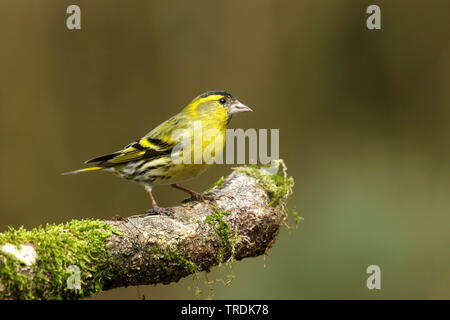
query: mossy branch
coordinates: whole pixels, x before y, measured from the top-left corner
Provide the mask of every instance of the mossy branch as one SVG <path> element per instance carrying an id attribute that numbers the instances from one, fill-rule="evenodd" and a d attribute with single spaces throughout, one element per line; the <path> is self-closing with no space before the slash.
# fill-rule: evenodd
<path id="1" fill-rule="evenodd" d="M 240 167 L 208 191 L 214 200 L 201 202 L 193 201 L 169 209 L 169 215 L 116 218 L 108 221 L 90 220 L 74 220 L 65 224 L 41 227 L 28 231 L 22 228 L 12 229 L 0 234 L 0 299 L 76 299 L 90 296 L 101 291 L 123 286 L 173 283 L 193 273 L 208 271 L 214 266 L 231 259 L 239 260 L 264 254 L 272 245 L 281 227 L 287 220 L 286 200 L 292 191 L 293 181 L 283 170 L 283 175 L 263 176 L 257 167 Z"/>

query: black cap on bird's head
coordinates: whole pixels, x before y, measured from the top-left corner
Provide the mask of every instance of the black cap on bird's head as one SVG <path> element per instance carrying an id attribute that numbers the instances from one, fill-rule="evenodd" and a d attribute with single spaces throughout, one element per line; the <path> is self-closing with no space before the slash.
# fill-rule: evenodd
<path id="1" fill-rule="evenodd" d="M 252 109 L 243 104 L 228 92 L 222 90 L 218 90 L 216 91 L 211 91 L 204 93 L 197 98 L 198 99 L 206 98 L 208 97 L 212 97 L 216 98 L 219 103 L 224 106 L 228 108 L 228 113 L 231 115 L 242 112 L 254 111 Z"/>
<path id="2" fill-rule="evenodd" d="M 197 98 L 205 98 L 209 96 L 215 95 L 219 95 L 230 98 L 235 98 L 232 95 L 227 92 L 222 90 L 217 90 L 219 91 L 210 91 L 202 94 Z"/>

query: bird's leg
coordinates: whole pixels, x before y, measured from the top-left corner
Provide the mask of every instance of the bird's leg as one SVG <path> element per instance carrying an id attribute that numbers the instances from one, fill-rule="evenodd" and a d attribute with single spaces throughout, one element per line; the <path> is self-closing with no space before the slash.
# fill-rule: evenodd
<path id="1" fill-rule="evenodd" d="M 171 186 L 177 189 L 187 193 L 191 195 L 194 199 L 199 200 L 201 200 L 201 194 L 198 193 L 192 190 L 190 190 L 186 188 L 180 186 L 176 184 L 171 184 Z"/>
<path id="2" fill-rule="evenodd" d="M 165 214 L 169 215 L 168 213 L 169 209 L 159 207 L 152 193 L 152 187 L 150 186 L 145 186 L 145 189 L 149 195 L 151 199 L 153 208 L 146 211 L 147 214 Z"/>
<path id="3" fill-rule="evenodd" d="M 171 186 L 177 189 L 187 193 L 191 195 L 192 198 L 198 201 L 211 200 L 213 199 L 213 197 L 209 195 L 203 194 L 198 193 L 194 191 L 180 186 L 176 184 L 171 184 Z"/>
<path id="4" fill-rule="evenodd" d="M 158 206 L 156 201 L 152 193 L 152 187 L 147 187 L 145 188 L 149 195 L 151 199 L 153 208 L 159 208 L 159 206 Z"/>

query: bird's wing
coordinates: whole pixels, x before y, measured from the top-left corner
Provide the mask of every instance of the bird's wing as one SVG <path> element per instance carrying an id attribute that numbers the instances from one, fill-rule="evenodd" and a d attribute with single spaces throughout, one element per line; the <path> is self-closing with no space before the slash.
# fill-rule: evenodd
<path id="1" fill-rule="evenodd" d="M 129 144 L 122 150 L 88 160 L 86 163 L 97 163 L 96 165 L 104 168 L 111 167 L 121 164 L 127 163 L 131 161 L 137 161 L 143 159 L 150 159 L 159 156 L 170 154 L 173 148 L 176 144 L 168 139 L 162 139 L 145 137 L 137 141 Z"/>
<path id="2" fill-rule="evenodd" d="M 148 133 L 142 138 L 139 140 L 129 144 L 122 150 L 88 160 L 86 163 L 97 163 L 96 166 L 107 168 L 133 161 L 137 161 L 143 159 L 150 159 L 164 155 L 170 155 L 173 149 L 178 143 L 178 138 L 179 132 L 181 132 L 189 126 L 189 121 L 187 121 L 183 115 L 178 114 L 165 121 Z"/>
<path id="3" fill-rule="evenodd" d="M 85 163 L 93 164 L 91 167 L 63 173 L 64 175 L 69 174 L 74 174 L 82 172 L 95 171 L 101 170 L 125 164 L 132 161 L 147 160 L 151 160 L 161 156 L 169 156 L 172 152 L 173 148 L 178 144 L 177 135 L 173 133 L 180 132 L 176 129 L 184 129 L 182 128 L 190 123 L 180 115 L 176 115 L 161 124 L 139 140 L 131 143 L 119 151 L 94 158 L 86 161 Z"/>

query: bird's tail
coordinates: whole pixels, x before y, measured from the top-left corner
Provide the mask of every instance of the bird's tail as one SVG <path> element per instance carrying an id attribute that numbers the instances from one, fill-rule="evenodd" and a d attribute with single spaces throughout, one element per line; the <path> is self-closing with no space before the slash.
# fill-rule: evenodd
<path id="1" fill-rule="evenodd" d="M 95 171 L 104 169 L 104 167 L 96 166 L 92 167 L 77 170 L 73 171 L 67 172 L 62 173 L 62 175 L 68 175 L 75 174 L 83 172 Z"/>

